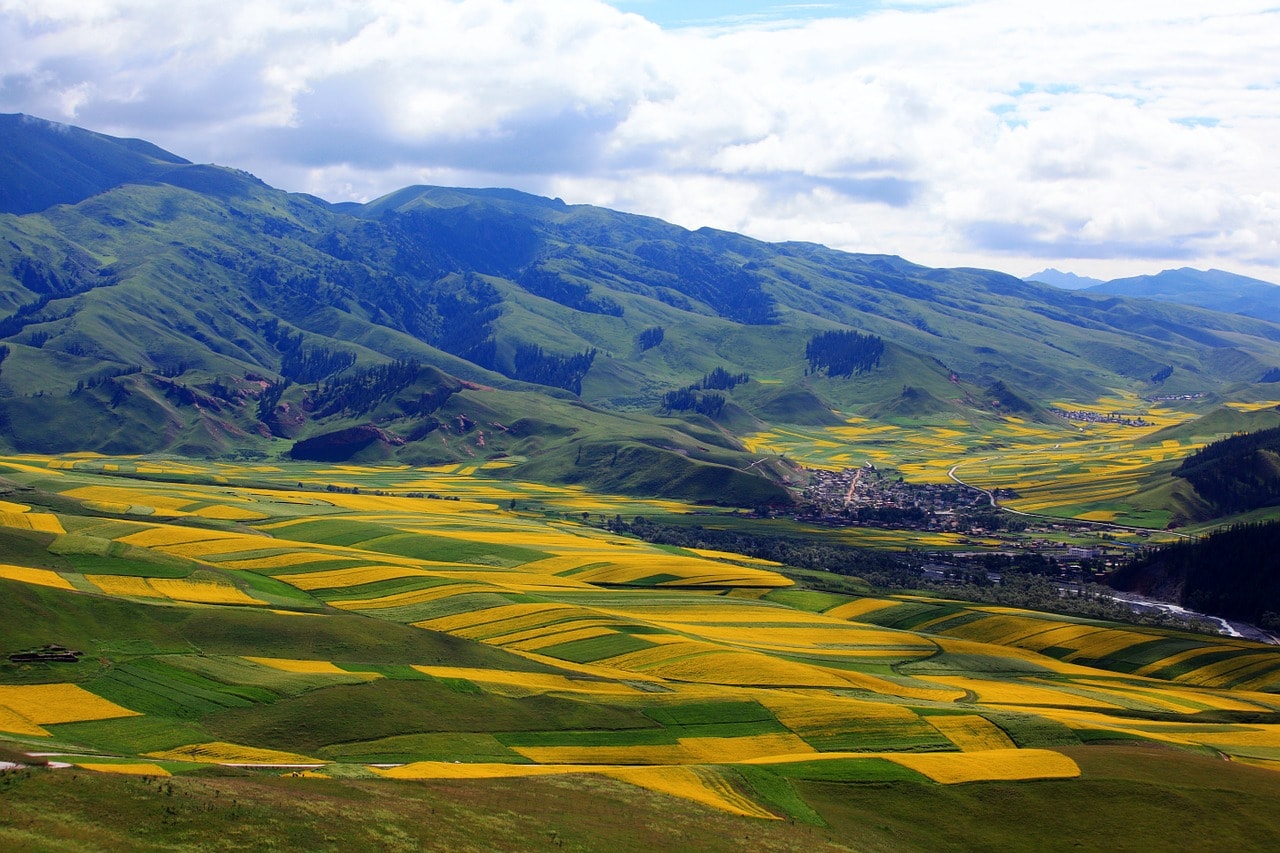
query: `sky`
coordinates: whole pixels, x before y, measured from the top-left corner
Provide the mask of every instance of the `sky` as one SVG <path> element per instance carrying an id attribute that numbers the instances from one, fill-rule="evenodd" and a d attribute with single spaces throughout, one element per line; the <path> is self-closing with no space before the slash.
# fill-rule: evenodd
<path id="1" fill-rule="evenodd" d="M 1090 0 L 1049 4 L 1012 0 L 859 0 L 801 3 L 635 0 L 0 0 L 0 113 L 21 112 L 118 136 L 142 137 L 190 160 L 245 168 L 274 186 L 337 201 L 366 201 L 407 185 L 499 186 L 777 241 L 800 239 L 850 251 L 895 254 L 929 266 L 979 266 L 1025 276 L 1049 267 L 1104 279 L 1181 267 L 1218 268 L 1280 283 L 1280 9 L 1273 0 Z"/>

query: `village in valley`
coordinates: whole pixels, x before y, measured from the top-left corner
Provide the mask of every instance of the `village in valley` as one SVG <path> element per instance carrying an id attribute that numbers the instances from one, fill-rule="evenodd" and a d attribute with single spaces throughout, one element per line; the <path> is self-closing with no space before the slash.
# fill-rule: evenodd
<path id="1" fill-rule="evenodd" d="M 803 494 L 796 520 L 831 526 L 856 526 L 957 534 L 961 545 L 969 543 L 991 552 L 993 540 L 999 543 L 996 550 L 1014 553 L 1032 553 L 1056 562 L 1062 574 L 1082 579 L 1109 568 L 1133 550 L 1113 542 L 1106 525 L 1084 521 L 1039 517 L 1002 510 L 999 501 L 1018 497 L 1015 491 L 1002 488 L 989 493 L 958 482 L 936 483 L 908 483 L 900 476 L 887 474 L 869 462 L 860 467 L 840 470 L 811 470 L 809 483 Z M 1071 539 L 1091 539 L 1088 545 L 1071 544 Z"/>

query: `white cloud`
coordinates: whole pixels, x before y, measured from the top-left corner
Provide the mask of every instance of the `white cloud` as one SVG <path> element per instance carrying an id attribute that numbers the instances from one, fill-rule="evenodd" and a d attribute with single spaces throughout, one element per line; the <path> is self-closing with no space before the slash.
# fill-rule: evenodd
<path id="1" fill-rule="evenodd" d="M 1168 263 L 1217 266 L 1278 279 L 1280 76 L 1273 56 L 1280 16 L 1262 0 L 1227 0 L 1214 4 L 1081 1 L 1057 6 L 1001 0 L 908 4 L 840 19 L 771 20 L 669 31 L 595 0 L 505 2 L 501 0 L 284 0 L 157 2 L 150 0 L 0 0 L 0 110 L 26 112 L 122 135 L 143 136 L 189 158 L 245 167 L 274 184 L 333 198 L 368 198 L 414 181 L 502 185 L 775 239 L 807 239 L 854 250 L 896 253 L 931 264 L 977 264 L 1026 273 L 1051 264 L 1105 277 Z"/>

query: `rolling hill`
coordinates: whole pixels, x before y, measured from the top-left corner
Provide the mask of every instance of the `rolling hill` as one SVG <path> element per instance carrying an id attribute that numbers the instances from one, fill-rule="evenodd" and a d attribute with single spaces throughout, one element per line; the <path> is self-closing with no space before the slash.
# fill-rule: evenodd
<path id="1" fill-rule="evenodd" d="M 235 169 L 193 164 L 148 145 L 22 117 L 6 117 L 0 172 L 9 178 L 0 221 L 0 434 L 11 451 L 268 455 L 422 463 L 505 457 L 526 462 L 528 475 L 610 489 L 752 505 L 787 500 L 785 463 L 751 456 L 736 436 L 766 424 L 817 423 L 851 414 L 927 413 L 978 424 L 1013 413 L 1044 420 L 1049 400 L 1093 400 L 1112 390 L 1168 394 L 1247 389 L 1280 366 L 1280 325 L 1191 307 L 1060 290 L 979 269 L 930 269 L 896 257 L 853 254 L 804 243 L 773 244 L 710 229 L 691 231 L 654 219 L 508 191 L 409 187 L 367 204 L 334 204 L 276 189 Z M 847 373 L 806 354 L 819 335 L 838 330 L 879 347 L 874 361 Z M 728 388 L 705 387 L 719 373 L 748 378 Z"/>
<path id="2" fill-rule="evenodd" d="M 1259 642 L 920 594 L 874 591 L 875 569 L 900 551 L 905 565 L 1051 539 L 1065 557 L 1080 544 L 1139 548 L 1175 516 L 1141 491 L 1201 445 L 1225 431 L 1277 425 L 1268 377 L 1280 368 L 1280 325 L 1193 307 L 1054 289 L 981 269 L 940 269 L 801 243 L 778 244 L 500 189 L 409 187 L 367 204 L 337 204 L 276 189 L 239 170 L 190 163 L 147 144 L 8 116 L 0 157 L 0 585 L 0 843 L 33 849 L 246 846 L 436 849 L 937 850 L 941 839 L 959 849 L 1274 849 L 1280 835 L 1280 652 Z M 843 527 L 708 507 L 785 505 L 807 474 L 794 461 L 859 471 L 840 496 L 873 479 L 897 500 L 920 500 L 917 482 L 995 499 L 1046 524 L 1012 545 L 999 531 Z M 745 530 L 759 531 L 770 553 L 731 552 Z M 691 534 L 676 542 L 632 535 L 666 526 Z M 1107 532 L 1058 522 L 1118 523 Z"/>

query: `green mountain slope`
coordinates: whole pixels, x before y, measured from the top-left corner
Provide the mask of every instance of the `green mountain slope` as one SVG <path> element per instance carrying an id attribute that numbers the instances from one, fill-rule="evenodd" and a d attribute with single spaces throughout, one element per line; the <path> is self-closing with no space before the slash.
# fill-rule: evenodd
<path id="1" fill-rule="evenodd" d="M 134 182 L 152 179 L 187 161 L 142 140 L 114 138 L 20 114 L 0 114 L 0 213 L 35 213 L 56 204 L 73 204 L 125 182 Z"/>
<path id="2" fill-rule="evenodd" d="M 278 454 L 296 447 L 300 457 L 435 461 L 522 457 L 530 474 L 609 488 L 742 503 L 784 499 L 785 469 L 748 455 L 734 436 L 777 424 L 834 424 L 851 414 L 894 419 L 936 415 L 973 422 L 1009 415 L 1047 419 L 1044 404 L 1057 399 L 1090 400 L 1116 390 L 1160 394 L 1217 392 L 1254 384 L 1280 364 L 1280 325 L 1188 307 L 1066 292 L 986 270 L 933 270 L 890 256 L 855 255 L 801 243 L 772 244 L 713 230 L 689 231 L 654 219 L 507 191 L 409 187 L 366 205 L 337 205 L 275 189 L 235 169 L 195 165 L 144 144 L 15 117 L 6 123 L 8 192 L 37 204 L 54 197 L 67 201 L 30 212 L 13 202 L 0 217 L 0 434 L 11 450 Z M 875 360 L 844 373 L 806 354 L 819 335 L 840 330 L 877 349 Z M 730 387 L 704 387 L 712 375 L 747 376 Z M 19 166 L 61 162 L 37 176 Z"/>

